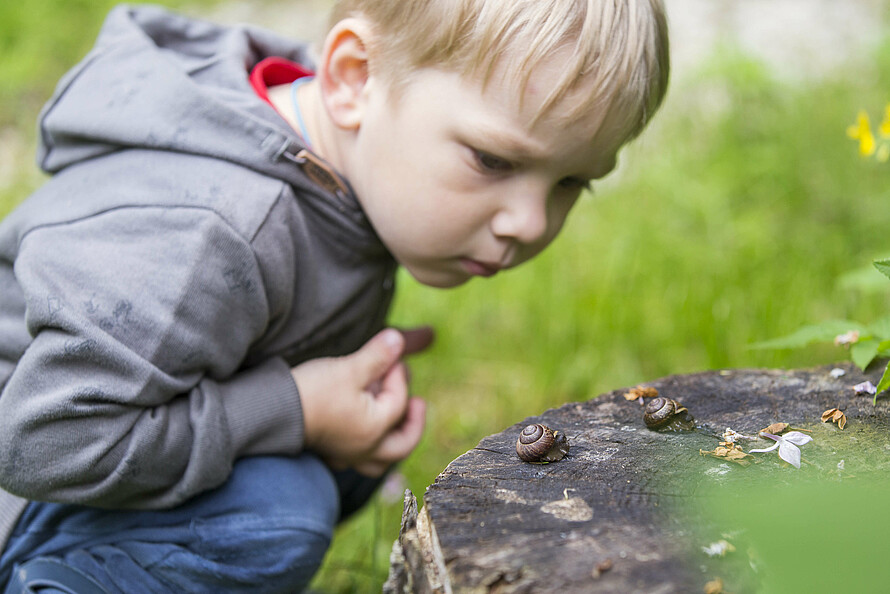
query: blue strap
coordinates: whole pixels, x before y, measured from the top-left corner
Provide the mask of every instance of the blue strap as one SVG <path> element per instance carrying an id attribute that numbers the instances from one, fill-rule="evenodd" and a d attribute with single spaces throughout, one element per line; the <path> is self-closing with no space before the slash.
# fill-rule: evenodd
<path id="1" fill-rule="evenodd" d="M 58 560 L 47 558 L 39 558 L 26 562 L 16 568 L 5 590 L 5 594 L 37 594 L 43 589 L 51 589 L 69 594 L 109 594 L 102 586 L 82 572 L 65 564 Z"/>
<path id="2" fill-rule="evenodd" d="M 309 136 L 297 98 L 297 92 L 300 87 L 315 78 L 311 76 L 306 76 L 296 79 L 291 86 L 291 100 L 299 128 L 299 132 L 306 144 L 306 148 L 312 149 L 312 145 Z"/>

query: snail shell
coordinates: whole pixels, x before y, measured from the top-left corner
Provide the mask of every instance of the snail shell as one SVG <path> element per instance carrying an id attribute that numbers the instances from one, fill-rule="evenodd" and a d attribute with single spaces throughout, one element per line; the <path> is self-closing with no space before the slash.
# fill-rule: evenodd
<path id="1" fill-rule="evenodd" d="M 568 453 L 569 447 L 565 434 L 553 430 L 541 424 L 532 424 L 525 427 L 520 434 L 516 444 L 516 450 L 519 457 L 526 462 L 542 464 L 560 460 Z"/>
<path id="2" fill-rule="evenodd" d="M 677 401 L 669 398 L 661 397 L 657 397 L 650 401 L 646 406 L 644 410 L 644 421 L 647 427 L 654 430 L 666 429 L 676 431 L 690 430 L 694 428 L 694 419 L 685 407 Z"/>

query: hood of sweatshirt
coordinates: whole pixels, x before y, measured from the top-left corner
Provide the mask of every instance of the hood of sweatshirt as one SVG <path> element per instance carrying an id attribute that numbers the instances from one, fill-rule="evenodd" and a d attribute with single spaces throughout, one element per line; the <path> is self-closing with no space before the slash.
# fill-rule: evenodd
<path id="1" fill-rule="evenodd" d="M 308 47 L 263 29 L 243 25 L 226 27 L 188 18 L 151 6 L 119 6 L 109 14 L 92 51 L 60 81 L 54 94 L 41 113 L 38 164 L 51 174 L 76 163 L 125 148 L 144 148 L 203 155 L 233 162 L 300 187 L 311 183 L 293 161 L 303 147 L 299 138 L 274 109 L 257 96 L 249 83 L 248 74 L 255 64 L 267 56 L 278 56 L 313 68 Z M 338 197 L 354 208 L 358 207 L 351 190 Z"/>
<path id="2" fill-rule="evenodd" d="M 109 14 L 94 49 L 62 80 L 41 115 L 38 161 L 45 171 L 58 174 L 0 222 L 0 390 L 4 406 L 0 421 L 0 552 L 28 502 L 24 497 L 112 507 L 169 507 L 225 481 L 236 458 L 253 453 L 295 455 L 302 446 L 300 401 L 290 368 L 305 360 L 354 352 L 384 325 L 393 291 L 395 262 L 374 232 L 349 186 L 304 152 L 298 135 L 250 86 L 248 73 L 260 60 L 273 55 L 312 67 L 306 47 L 254 27 L 222 27 L 172 14 L 160 8 L 120 6 Z"/>

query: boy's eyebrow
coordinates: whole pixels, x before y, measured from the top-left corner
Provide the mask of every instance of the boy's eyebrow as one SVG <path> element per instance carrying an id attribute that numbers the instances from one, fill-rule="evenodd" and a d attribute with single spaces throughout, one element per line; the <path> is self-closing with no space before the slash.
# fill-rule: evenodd
<path id="1" fill-rule="evenodd" d="M 543 161 L 551 157 L 547 151 L 537 146 L 535 142 L 517 135 L 508 131 L 486 126 L 482 124 L 473 126 L 475 133 L 497 145 L 498 156 L 505 157 L 511 157 L 533 161 Z M 592 179 L 599 179 L 609 174 L 616 167 L 616 160 L 614 154 L 593 166 L 587 178 Z"/>
<path id="2" fill-rule="evenodd" d="M 546 151 L 539 147 L 532 141 L 507 131 L 483 125 L 473 125 L 473 128 L 478 136 L 496 144 L 499 151 L 506 152 L 513 156 L 535 160 L 545 160 L 548 156 Z"/>

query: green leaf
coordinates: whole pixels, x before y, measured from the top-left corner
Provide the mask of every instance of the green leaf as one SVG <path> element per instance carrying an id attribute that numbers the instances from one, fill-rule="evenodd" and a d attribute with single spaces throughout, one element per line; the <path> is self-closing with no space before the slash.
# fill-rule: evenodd
<path id="1" fill-rule="evenodd" d="M 874 260 L 874 265 L 881 273 L 890 278 L 890 257 L 885 259 Z"/>
<path id="2" fill-rule="evenodd" d="M 881 340 L 890 339 L 890 316 L 886 316 L 868 324 L 868 329 L 872 336 Z"/>
<path id="3" fill-rule="evenodd" d="M 886 356 L 890 356 L 890 340 L 884 340 L 879 343 L 878 348 L 878 355 L 886 357 Z"/>
<path id="4" fill-rule="evenodd" d="M 869 294 L 886 293 L 888 288 L 886 280 L 881 274 L 875 274 L 875 265 L 869 265 L 846 273 L 839 277 L 837 284 L 838 288 L 845 290 L 855 290 Z"/>
<path id="5" fill-rule="evenodd" d="M 793 333 L 785 336 L 753 344 L 750 348 L 755 349 L 793 349 L 800 348 L 816 342 L 833 342 L 836 336 L 852 330 L 857 330 L 861 333 L 868 334 L 868 328 L 856 322 L 841 320 L 831 320 L 817 324 L 805 326 Z"/>
<path id="6" fill-rule="evenodd" d="M 851 346 L 851 359 L 860 369 L 864 370 L 878 354 L 879 348 L 882 343 L 877 340 L 872 339 L 868 340 L 861 340 Z"/>
<path id="7" fill-rule="evenodd" d="M 877 387 L 874 397 L 873 401 L 873 405 L 876 405 L 876 401 L 879 394 L 884 391 L 890 388 L 890 362 L 888 364 Z"/>

